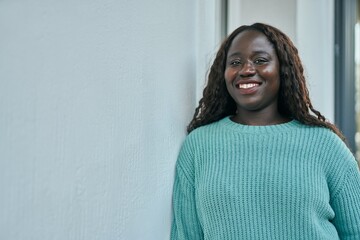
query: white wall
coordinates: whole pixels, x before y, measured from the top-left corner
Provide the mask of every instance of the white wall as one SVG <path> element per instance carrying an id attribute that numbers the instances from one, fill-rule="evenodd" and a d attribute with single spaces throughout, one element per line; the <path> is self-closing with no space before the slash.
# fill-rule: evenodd
<path id="1" fill-rule="evenodd" d="M 228 29 L 229 33 L 239 26 L 244 24 L 248 25 L 257 22 L 267 23 L 280 29 L 293 39 L 295 38 L 296 34 L 294 26 L 296 22 L 296 0 L 229 0 L 229 15 L 231 15 L 229 19 Z"/>
<path id="2" fill-rule="evenodd" d="M 296 26 L 297 34 L 297 46 L 305 67 L 305 71 L 309 86 L 310 94 L 314 107 L 319 110 L 327 118 L 333 122 L 335 117 L 335 100 L 334 87 L 335 83 L 334 68 L 334 0 L 297 0 L 297 22 Z"/>
<path id="3" fill-rule="evenodd" d="M 185 127 L 192 115 L 195 105 L 201 94 L 207 70 L 220 42 L 218 20 L 218 0 L 153 1 L 141 0 L 128 1 L 104 0 L 55 1 L 51 0 L 26 1 L 1 0 L 0 5 L 0 78 L 0 239 L 22 240 L 55 239 L 109 239 L 140 240 L 168 239 L 171 220 L 171 196 L 174 166 L 179 147 L 185 135 Z M 314 38 L 305 30 L 331 26 L 331 4 L 324 0 L 316 2 L 314 10 L 310 0 L 296 1 L 296 13 L 293 13 L 295 0 L 260 8 L 257 1 L 243 0 L 239 1 L 231 0 L 232 4 L 247 6 L 242 15 L 236 15 L 240 25 L 254 20 L 250 14 L 244 19 L 244 13 L 250 13 L 252 3 L 256 3 L 256 12 L 268 22 L 277 26 L 295 38 L 305 62 L 310 81 L 319 82 L 319 75 L 312 77 L 313 72 L 321 74 L 324 84 L 332 66 L 328 66 L 324 57 L 330 56 L 328 43 L 322 46 L 323 40 L 331 37 L 329 29 L 321 34 L 315 32 L 315 45 L 305 41 Z M 323 91 L 323 96 L 332 98 L 330 82 L 314 91 Z M 331 107 L 327 101 L 318 101 L 319 109 Z M 324 60 L 321 65 L 313 64 L 309 67 L 307 61 Z M 319 23 L 315 17 L 323 6 L 322 19 Z M 284 14 L 276 14 L 276 6 L 280 6 Z M 282 16 L 289 16 L 291 20 L 283 21 Z M 308 12 L 313 15 L 307 20 Z"/>
<path id="4" fill-rule="evenodd" d="M 202 96 L 203 90 L 206 84 L 206 80 L 208 72 L 215 57 L 217 51 L 221 44 L 223 40 L 224 36 L 221 36 L 222 29 L 221 20 L 221 1 L 217 0 L 196 0 L 197 5 L 196 32 L 196 48 L 197 46 L 196 55 L 196 69 L 197 73 L 196 77 L 197 81 L 196 94 L 196 103 Z"/>
<path id="5" fill-rule="evenodd" d="M 245 24 L 251 24 L 255 22 L 262 22 L 267 23 L 279 28 L 291 38 L 297 47 L 304 66 L 310 94 L 314 107 L 322 113 L 327 118 L 332 122 L 334 119 L 334 54 L 333 50 L 334 36 L 334 0 L 254 0 L 229 0 L 229 32 L 233 31 L 237 26 Z"/>
<path id="6" fill-rule="evenodd" d="M 0 239 L 22 240 L 107 239 L 141 240 L 168 239 L 171 220 L 171 196 L 174 166 L 179 147 L 185 135 L 185 126 L 191 118 L 195 106 L 196 68 L 197 43 L 196 28 L 204 22 L 196 21 L 199 5 L 194 1 L 149 1 L 145 0 L 123 1 L 110 0 L 76 1 L 41 0 L 37 1 L 14 0 L 2 0 L 0 4 L 0 115 Z"/>

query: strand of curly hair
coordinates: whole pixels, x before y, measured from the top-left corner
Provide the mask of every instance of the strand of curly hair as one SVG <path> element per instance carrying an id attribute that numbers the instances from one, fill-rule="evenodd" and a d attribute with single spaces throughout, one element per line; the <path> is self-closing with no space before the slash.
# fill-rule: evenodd
<path id="1" fill-rule="evenodd" d="M 263 33 L 273 45 L 278 57 L 280 65 L 280 86 L 278 98 L 278 107 L 280 114 L 288 118 L 297 120 L 302 123 L 307 125 L 325 127 L 331 130 L 335 133 L 346 143 L 345 137 L 337 127 L 326 120 L 322 114 L 314 108 L 310 100 L 305 78 L 304 71 L 297 49 L 289 38 L 277 28 L 261 23 L 256 23 L 249 26 L 244 25 L 238 28 L 223 41 L 212 65 L 209 72 L 207 84 L 203 91 L 203 97 L 200 99 L 199 104 L 195 111 L 193 118 L 187 128 L 188 133 L 201 126 L 206 125 L 219 120 L 227 116 L 236 114 L 236 104 L 227 91 L 224 76 L 227 53 L 233 40 L 240 32 L 248 30 L 254 30 Z"/>

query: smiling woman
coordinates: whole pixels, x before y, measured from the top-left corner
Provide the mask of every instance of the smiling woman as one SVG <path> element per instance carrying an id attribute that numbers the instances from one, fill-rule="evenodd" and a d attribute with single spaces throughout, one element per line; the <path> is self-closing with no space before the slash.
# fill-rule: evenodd
<path id="1" fill-rule="evenodd" d="M 224 240 L 237 239 L 352 239 L 360 239 L 360 174 L 354 157 L 344 142 L 344 138 L 336 126 L 325 120 L 324 116 L 312 106 L 303 72 L 303 67 L 296 48 L 288 37 L 279 30 L 269 25 L 257 23 L 252 25 L 239 27 L 225 39 L 218 52 L 209 73 L 208 82 L 193 118 L 188 127 L 188 135 L 180 151 L 177 162 L 173 196 L 174 218 L 172 226 L 171 239 L 220 239 Z"/>
<path id="2" fill-rule="evenodd" d="M 279 66 L 279 62 L 275 50 L 272 45 L 267 39 L 265 35 L 257 31 L 250 30 L 239 33 L 234 39 L 228 51 L 224 76 L 227 89 L 232 98 L 236 102 L 237 108 L 237 114 L 231 119 L 235 122 L 252 125 L 265 125 L 270 122 L 275 124 L 289 121 L 280 115 L 277 109 L 278 92 L 280 87 Z M 254 121 L 256 118 L 256 124 Z"/>

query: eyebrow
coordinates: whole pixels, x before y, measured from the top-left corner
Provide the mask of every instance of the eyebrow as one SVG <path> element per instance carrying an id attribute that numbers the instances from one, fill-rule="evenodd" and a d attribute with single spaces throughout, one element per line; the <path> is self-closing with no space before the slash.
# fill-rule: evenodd
<path id="1" fill-rule="evenodd" d="M 270 55 L 268 52 L 260 50 L 256 51 L 254 51 L 253 54 L 263 54 Z M 243 55 L 239 52 L 235 52 L 228 56 L 228 59 L 230 57 L 239 56 Z"/>

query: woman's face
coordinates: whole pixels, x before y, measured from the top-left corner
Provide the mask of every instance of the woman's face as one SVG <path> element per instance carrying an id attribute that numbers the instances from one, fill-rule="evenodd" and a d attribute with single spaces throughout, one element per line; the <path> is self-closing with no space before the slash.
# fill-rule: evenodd
<path id="1" fill-rule="evenodd" d="M 247 30 L 238 34 L 233 40 L 228 52 L 224 76 L 226 83 L 227 90 L 236 103 L 238 111 L 244 110 L 249 111 L 262 111 L 264 110 L 277 111 L 277 102 L 280 83 L 279 72 L 279 61 L 274 48 L 265 35 L 260 32 L 252 30 Z"/>

